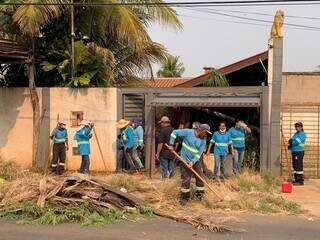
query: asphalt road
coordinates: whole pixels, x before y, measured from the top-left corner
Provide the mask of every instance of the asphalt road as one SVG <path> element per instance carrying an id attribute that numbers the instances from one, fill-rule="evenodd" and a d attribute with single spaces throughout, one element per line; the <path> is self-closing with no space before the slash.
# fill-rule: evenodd
<path id="1" fill-rule="evenodd" d="M 121 240 L 172 240 L 185 240 L 189 239 L 196 240 L 267 240 L 275 240 L 279 239 L 284 240 L 316 240 L 320 239 L 320 220 L 309 221 L 305 218 L 291 217 L 250 216 L 242 217 L 240 222 L 228 224 L 235 228 L 245 229 L 247 231 L 240 233 L 228 233 L 223 234 L 197 230 L 191 226 L 186 224 L 178 223 L 162 218 L 154 218 L 149 220 L 136 223 L 130 222 L 123 222 L 112 224 L 102 228 L 89 227 L 85 227 L 75 224 L 62 224 L 54 226 L 21 225 L 8 221 L 0 220 L 0 240 L 62 240 L 98 240 L 102 239 Z"/>

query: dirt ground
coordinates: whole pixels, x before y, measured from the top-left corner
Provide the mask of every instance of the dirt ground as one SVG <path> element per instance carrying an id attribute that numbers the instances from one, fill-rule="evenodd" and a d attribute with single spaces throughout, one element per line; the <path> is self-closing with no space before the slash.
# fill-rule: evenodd
<path id="1" fill-rule="evenodd" d="M 320 179 L 311 179 L 305 181 L 305 185 L 303 186 L 294 186 L 293 188 L 293 192 L 289 194 L 282 194 L 282 196 L 289 200 L 294 201 L 301 205 L 302 208 L 308 210 L 309 214 L 313 216 L 318 217 L 320 218 Z"/>

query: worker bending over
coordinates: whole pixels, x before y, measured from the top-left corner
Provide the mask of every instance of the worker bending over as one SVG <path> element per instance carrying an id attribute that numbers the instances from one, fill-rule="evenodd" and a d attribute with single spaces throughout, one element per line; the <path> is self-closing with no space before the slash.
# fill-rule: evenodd
<path id="1" fill-rule="evenodd" d="M 224 182 L 225 174 L 225 161 L 229 151 L 229 147 L 232 154 L 233 156 L 234 152 L 232 145 L 232 142 L 230 134 L 226 131 L 226 123 L 222 121 L 222 122 L 219 123 L 219 131 L 214 132 L 207 151 L 207 155 L 209 155 L 211 151 L 212 146 L 214 145 L 214 179 L 219 180 L 218 175 L 219 169 L 220 171 L 220 180 Z"/>
<path id="2" fill-rule="evenodd" d="M 307 137 L 304 131 L 302 122 L 298 122 L 294 124 L 296 131 L 296 132 L 291 138 L 289 141 L 289 150 L 291 150 L 292 154 L 292 163 L 294 171 L 294 185 L 304 185 L 303 166 L 303 162 L 305 146 L 305 142 Z"/>
<path id="3" fill-rule="evenodd" d="M 67 129 L 65 128 L 66 124 L 62 122 L 59 122 L 56 128 L 54 128 L 50 136 L 50 137 L 53 141 L 53 156 L 51 166 L 52 172 L 56 173 L 57 174 L 61 174 L 64 172 L 65 166 L 66 155 L 66 151 L 68 151 L 68 138 Z"/>
<path id="4" fill-rule="evenodd" d="M 89 156 L 91 152 L 90 151 L 90 140 L 92 137 L 92 132 L 94 125 L 92 122 L 87 121 L 83 120 L 80 124 L 81 128 L 76 132 L 74 138 L 77 142 L 79 154 L 83 157 L 82 158 L 80 169 L 80 173 L 84 174 L 88 174 L 89 173 L 90 163 L 90 158 Z"/>
<path id="5" fill-rule="evenodd" d="M 206 124 L 202 124 L 196 129 L 183 129 L 175 130 L 171 133 L 170 140 L 170 150 L 173 150 L 173 145 L 177 137 L 182 137 L 182 143 L 181 156 L 186 162 L 188 167 L 181 163 L 181 187 L 180 204 L 185 205 L 190 198 L 190 186 L 192 174 L 191 167 L 195 171 L 202 177 L 204 177 L 202 167 L 199 160 L 204 151 L 206 147 L 206 138 L 207 134 L 211 134 L 210 131 L 210 126 Z M 204 184 L 201 180 L 196 177 L 196 191 L 195 196 L 201 200 L 203 196 L 204 192 Z"/>
<path id="6" fill-rule="evenodd" d="M 130 125 L 130 121 L 124 119 L 120 119 L 116 124 L 116 125 L 120 130 L 120 138 L 122 142 L 124 149 L 125 158 L 128 162 L 130 166 L 131 170 L 140 170 L 139 164 L 136 161 L 133 157 L 133 150 L 135 145 L 134 140 L 134 129 Z"/>
<path id="7" fill-rule="evenodd" d="M 233 171 L 234 175 L 237 175 L 241 173 L 242 162 L 243 162 L 245 151 L 245 140 L 246 134 L 250 134 L 251 130 L 242 120 L 238 119 L 236 122 L 235 127 L 230 128 L 228 132 L 230 134 L 233 145 L 234 152 L 233 159 Z"/>

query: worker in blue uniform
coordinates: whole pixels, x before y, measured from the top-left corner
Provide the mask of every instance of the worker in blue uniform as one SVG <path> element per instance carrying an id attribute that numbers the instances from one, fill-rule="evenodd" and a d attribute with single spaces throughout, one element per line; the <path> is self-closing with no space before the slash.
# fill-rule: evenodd
<path id="1" fill-rule="evenodd" d="M 219 123 L 219 131 L 214 132 L 208 148 L 207 151 L 207 155 L 209 155 L 211 151 L 212 146 L 214 146 L 214 179 L 219 180 L 218 175 L 220 169 L 220 176 L 219 176 L 221 181 L 224 181 L 225 175 L 225 161 L 230 149 L 230 153 L 234 154 L 231 137 L 229 133 L 226 130 L 226 123 L 222 121 L 222 122 Z"/>
<path id="2" fill-rule="evenodd" d="M 251 130 L 241 119 L 237 119 L 236 122 L 235 127 L 230 128 L 228 131 L 229 135 L 230 134 L 233 146 L 234 151 L 233 160 L 233 171 L 234 175 L 237 175 L 241 173 L 242 163 L 244 158 L 245 150 L 246 145 L 245 147 L 246 134 L 251 134 Z"/>
<path id="3" fill-rule="evenodd" d="M 170 144 L 169 149 L 172 150 L 175 148 L 173 146 L 177 137 L 183 138 L 182 139 L 181 157 L 186 161 L 188 167 L 181 163 L 181 183 L 180 204 L 185 205 L 190 198 L 190 186 L 192 174 L 191 168 L 195 171 L 202 177 L 204 176 L 201 164 L 199 160 L 201 156 L 205 150 L 206 146 L 206 138 L 207 134 L 211 134 L 210 131 L 210 126 L 206 124 L 202 124 L 196 129 L 183 129 L 173 130 L 171 134 L 169 144 Z M 196 197 L 201 200 L 204 194 L 204 184 L 201 180 L 196 177 Z"/>
<path id="4" fill-rule="evenodd" d="M 130 166 L 131 170 L 133 170 L 140 171 L 140 167 L 139 165 L 133 157 L 133 151 L 135 144 L 134 138 L 135 136 L 134 130 L 130 124 L 130 121 L 124 119 L 120 119 L 116 124 L 116 125 L 120 130 L 120 136 L 124 149 L 125 158 L 128 162 Z"/>
<path id="5" fill-rule="evenodd" d="M 82 158 L 80 169 L 80 173 L 84 174 L 88 174 L 89 173 L 90 165 L 90 158 L 89 156 L 91 152 L 90 149 L 90 140 L 92 137 L 92 132 L 94 125 L 93 123 L 85 120 L 82 120 L 80 124 L 81 128 L 76 132 L 74 138 L 77 142 L 78 147 L 78 151 Z"/>
<path id="6" fill-rule="evenodd" d="M 304 185 L 303 166 L 303 161 L 305 149 L 305 144 L 307 137 L 307 136 L 304 131 L 302 122 L 298 122 L 294 124 L 296 131 L 296 133 L 290 138 L 289 143 L 289 149 L 291 150 L 292 154 L 292 163 L 294 171 L 294 185 Z"/>
<path id="7" fill-rule="evenodd" d="M 53 140 L 53 156 L 52 160 L 51 165 L 52 172 L 59 174 L 61 174 L 64 172 L 65 166 L 66 155 L 66 151 L 68 151 L 68 135 L 66 127 L 66 124 L 62 122 L 58 122 L 57 127 L 53 129 L 53 130 L 50 136 L 51 140 Z"/>

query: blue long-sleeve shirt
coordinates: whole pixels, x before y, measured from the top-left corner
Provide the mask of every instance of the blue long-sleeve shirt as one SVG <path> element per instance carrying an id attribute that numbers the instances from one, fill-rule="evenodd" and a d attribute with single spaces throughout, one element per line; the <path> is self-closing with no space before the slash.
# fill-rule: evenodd
<path id="1" fill-rule="evenodd" d="M 77 142 L 78 146 L 78 150 L 80 155 L 89 155 L 90 153 L 90 143 L 89 141 L 92 135 L 92 128 L 87 126 L 85 126 L 76 132 L 74 138 Z"/>
<path id="2" fill-rule="evenodd" d="M 304 131 L 299 131 L 294 134 L 290 140 L 291 140 L 291 151 L 294 152 L 303 152 L 305 148 L 305 142 L 307 137 Z"/>
<path id="3" fill-rule="evenodd" d="M 134 140 L 134 136 L 135 134 L 133 128 L 130 126 L 129 126 L 123 130 L 121 128 L 121 135 L 124 145 L 125 148 L 127 149 L 131 149 L 133 148 L 135 143 Z"/>
<path id="4" fill-rule="evenodd" d="M 144 145 L 143 138 L 144 132 L 142 126 L 138 126 L 134 131 L 134 142 L 135 146 L 139 146 L 143 147 Z"/>
<path id="5" fill-rule="evenodd" d="M 214 144 L 214 155 L 227 156 L 228 154 L 228 146 L 232 144 L 232 142 L 230 134 L 228 132 L 222 133 L 220 131 L 216 131 L 213 135 L 211 140 L 210 143 Z"/>
<path id="6" fill-rule="evenodd" d="M 195 130 L 193 129 L 181 129 L 177 130 L 174 130 L 171 134 L 169 143 L 170 145 L 174 144 L 176 138 L 178 137 L 182 137 L 183 139 L 181 153 L 181 157 L 188 162 L 190 162 L 193 164 L 197 162 L 200 158 L 205 149 L 206 145 L 206 139 L 202 139 L 196 136 Z"/>

